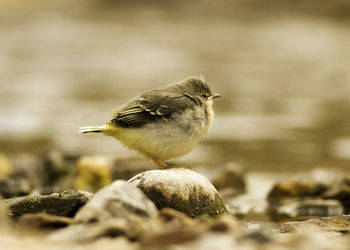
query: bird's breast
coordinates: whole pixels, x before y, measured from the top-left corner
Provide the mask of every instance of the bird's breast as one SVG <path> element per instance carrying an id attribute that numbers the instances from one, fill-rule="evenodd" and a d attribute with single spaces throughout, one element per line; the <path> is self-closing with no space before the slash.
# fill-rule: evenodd
<path id="1" fill-rule="evenodd" d="M 191 137 L 193 139 L 197 139 L 199 140 L 207 133 L 211 126 L 213 118 L 213 111 L 210 105 L 206 105 L 205 102 L 203 106 L 198 106 L 195 108 L 186 110 L 177 117 L 175 118 L 180 129 L 182 129 L 186 135 Z"/>

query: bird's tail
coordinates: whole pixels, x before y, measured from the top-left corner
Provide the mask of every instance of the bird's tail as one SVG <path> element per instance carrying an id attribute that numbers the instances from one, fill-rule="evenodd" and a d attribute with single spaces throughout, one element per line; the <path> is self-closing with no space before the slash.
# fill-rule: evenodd
<path id="1" fill-rule="evenodd" d="M 96 126 L 80 127 L 78 131 L 80 133 L 86 134 L 84 133 L 99 133 L 104 131 L 105 129 L 105 125 L 101 125 L 103 126 Z"/>

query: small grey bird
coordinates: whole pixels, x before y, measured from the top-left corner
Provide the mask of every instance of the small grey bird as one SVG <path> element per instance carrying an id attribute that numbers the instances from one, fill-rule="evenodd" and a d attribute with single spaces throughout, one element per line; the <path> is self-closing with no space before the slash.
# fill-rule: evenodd
<path id="1" fill-rule="evenodd" d="M 214 115 L 212 107 L 213 99 L 221 97 L 221 95 L 213 93 L 205 82 L 202 76 L 198 77 L 191 77 L 182 81 L 148 90 L 115 110 L 111 121 L 101 126 L 95 127 L 81 127 L 79 132 L 84 133 L 101 133 L 116 138 L 124 145 L 130 149 L 138 152 L 157 163 L 163 169 L 169 168 L 164 161 L 185 155 L 193 149 L 210 129 Z"/>

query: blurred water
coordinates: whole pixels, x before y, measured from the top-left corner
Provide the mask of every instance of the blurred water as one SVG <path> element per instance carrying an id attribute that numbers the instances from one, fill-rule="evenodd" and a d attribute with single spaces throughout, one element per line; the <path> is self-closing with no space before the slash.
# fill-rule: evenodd
<path id="1" fill-rule="evenodd" d="M 205 0 L 197 4 L 180 1 L 177 5 L 155 1 L 141 5 L 136 2 L 91 1 L 28 1 L 21 3 L 3 0 L 0 5 L 0 151 L 8 152 L 27 151 L 37 151 L 55 147 L 72 154 L 82 153 L 134 155 L 112 139 L 99 136 L 82 136 L 76 133 L 78 126 L 97 125 L 110 119 L 111 110 L 146 89 L 181 80 L 189 76 L 203 73 L 214 91 L 222 93 L 224 97 L 215 104 L 216 116 L 213 128 L 201 146 L 182 161 L 204 161 L 209 164 L 224 162 L 229 160 L 238 161 L 254 169 L 283 169 L 317 166 L 348 167 L 350 159 L 350 44 L 349 21 L 345 11 L 350 5 L 342 1 L 327 4 L 323 1 L 308 14 L 309 0 L 303 8 L 290 7 L 270 1 L 224 1 L 219 6 Z"/>

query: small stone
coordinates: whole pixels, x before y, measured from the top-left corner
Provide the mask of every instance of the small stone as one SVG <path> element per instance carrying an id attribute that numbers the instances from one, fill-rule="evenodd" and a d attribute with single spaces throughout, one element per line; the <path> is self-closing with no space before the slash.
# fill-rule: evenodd
<path id="1" fill-rule="evenodd" d="M 151 232 L 143 241 L 143 245 L 147 247 L 153 247 L 151 246 L 158 247 L 177 244 L 178 244 L 195 240 L 196 239 L 202 235 L 204 231 L 202 227 L 193 227 L 195 226 L 190 227 L 186 226 L 188 227 L 172 227 L 174 228 L 165 227 L 164 229 L 155 231 L 156 232 Z"/>
<path id="2" fill-rule="evenodd" d="M 0 179 L 0 195 L 1 195 L 5 198 L 10 198 L 23 196 L 28 195 L 31 193 L 34 188 L 34 186 L 30 183 L 29 179 L 19 174 L 12 174 L 11 176 L 5 179 Z"/>
<path id="3" fill-rule="evenodd" d="M 0 153 L 0 178 L 8 177 L 13 171 L 12 166 L 9 160 L 5 154 Z"/>
<path id="4" fill-rule="evenodd" d="M 271 208 L 270 215 L 274 221 L 278 221 L 282 220 L 289 219 L 303 220 L 317 217 L 321 217 L 338 216 L 342 215 L 344 210 L 342 205 L 339 201 L 335 200 L 310 199 L 304 200 L 299 200 L 280 206 L 276 207 L 272 210 Z"/>
<path id="5" fill-rule="evenodd" d="M 160 209 L 164 207 L 169 207 L 175 209 L 184 213 L 191 217 L 194 217 L 205 214 L 216 217 L 225 213 L 226 209 L 218 193 L 213 185 L 203 176 L 191 170 L 182 168 L 172 168 L 174 169 L 158 170 L 152 170 L 141 173 L 137 175 L 128 181 L 141 189 L 156 205 Z"/>
<path id="6" fill-rule="evenodd" d="M 5 178 L 0 178 L 0 194 L 5 198 L 10 198 L 27 195 L 31 193 L 35 190 L 40 190 L 42 186 L 42 178 L 43 180 L 42 171 L 42 163 L 38 158 L 31 155 L 23 154 L 25 155 L 18 155 L 12 160 L 13 170 L 10 175 Z"/>
<path id="7" fill-rule="evenodd" d="M 51 151 L 49 152 L 43 156 L 42 160 L 43 164 L 43 171 L 46 176 L 45 177 L 43 181 L 43 185 L 48 186 L 53 186 L 58 180 L 62 178 L 69 173 L 70 167 L 65 161 L 63 154 L 59 151 Z"/>
<path id="8" fill-rule="evenodd" d="M 322 183 L 318 183 L 312 180 L 308 181 L 300 181 L 291 179 L 291 180 L 282 181 L 275 184 L 272 188 L 267 197 L 268 201 L 269 201 L 270 205 L 281 205 L 284 199 L 296 198 L 301 197 L 318 197 L 326 191 L 328 187 Z"/>
<path id="9" fill-rule="evenodd" d="M 51 215 L 47 213 L 38 213 L 36 214 L 25 214 L 20 217 L 17 223 L 20 227 L 31 229 L 33 228 L 49 230 L 56 229 L 68 226 L 72 221 L 72 218 L 59 216 Z"/>
<path id="10" fill-rule="evenodd" d="M 344 207 L 344 213 L 346 214 L 350 214 L 350 175 L 346 175 L 340 182 L 340 183 L 334 185 L 326 192 L 321 196 L 325 199 L 335 199 L 340 201 Z"/>
<path id="11" fill-rule="evenodd" d="M 4 200 L 5 204 L 8 206 L 10 214 L 12 217 L 16 218 L 24 214 L 33 213 L 40 213 L 45 212 L 52 215 L 71 217 L 73 217 L 78 210 L 92 197 L 92 194 L 86 191 L 74 190 L 70 190 L 60 193 L 54 193 L 50 195 L 32 195 Z"/>
<path id="12" fill-rule="evenodd" d="M 179 221 L 183 224 L 191 224 L 193 223 L 193 219 L 190 218 L 185 214 L 177 210 L 171 208 L 165 207 L 159 210 L 159 218 L 163 219 L 166 222 L 175 221 L 175 220 Z"/>
<path id="13" fill-rule="evenodd" d="M 107 221 L 113 218 L 121 218 L 132 221 L 136 219 L 153 218 L 157 216 L 158 212 L 153 202 L 146 197 L 142 191 L 131 184 L 121 180 L 113 182 L 111 185 L 105 187 L 96 193 L 92 199 L 77 213 L 74 219 L 75 223 L 87 223 L 103 221 Z"/>
<path id="14" fill-rule="evenodd" d="M 272 241 L 271 240 L 267 235 L 266 236 L 263 232 L 257 231 L 253 232 L 250 232 L 241 236 L 236 239 L 237 241 L 237 242 L 241 243 L 247 241 L 249 241 L 254 242 L 260 244 L 264 244 Z"/>
<path id="15" fill-rule="evenodd" d="M 212 178 L 211 181 L 217 190 L 229 189 L 233 190 L 236 195 L 244 192 L 246 187 L 245 176 L 245 172 L 241 165 L 236 164 L 232 162 L 230 162 L 225 165 L 223 169 L 220 170 L 217 175 Z"/>
<path id="16" fill-rule="evenodd" d="M 145 246 L 161 247 L 178 244 L 183 244 L 197 240 L 207 234 L 220 234 L 233 235 L 238 232 L 241 232 L 242 228 L 237 219 L 227 214 L 221 216 L 216 218 L 205 215 L 198 217 L 194 219 L 189 217 L 183 213 L 170 208 L 162 208 L 160 211 L 159 217 L 162 221 L 158 221 L 152 229 L 144 233 L 142 240 L 142 245 Z"/>
<path id="17" fill-rule="evenodd" d="M 78 189 L 88 190 L 93 192 L 98 190 L 103 187 L 109 185 L 111 182 L 111 178 L 110 167 L 107 161 L 104 157 L 98 156 L 83 156 L 76 162 L 77 176 L 75 186 Z"/>
<path id="18" fill-rule="evenodd" d="M 225 214 L 217 218 L 208 217 L 208 218 L 202 217 L 204 218 L 200 218 L 208 227 L 209 230 L 218 233 L 231 233 L 238 232 L 242 230 L 242 226 L 239 223 L 238 219 L 235 217 L 229 214 Z"/>

